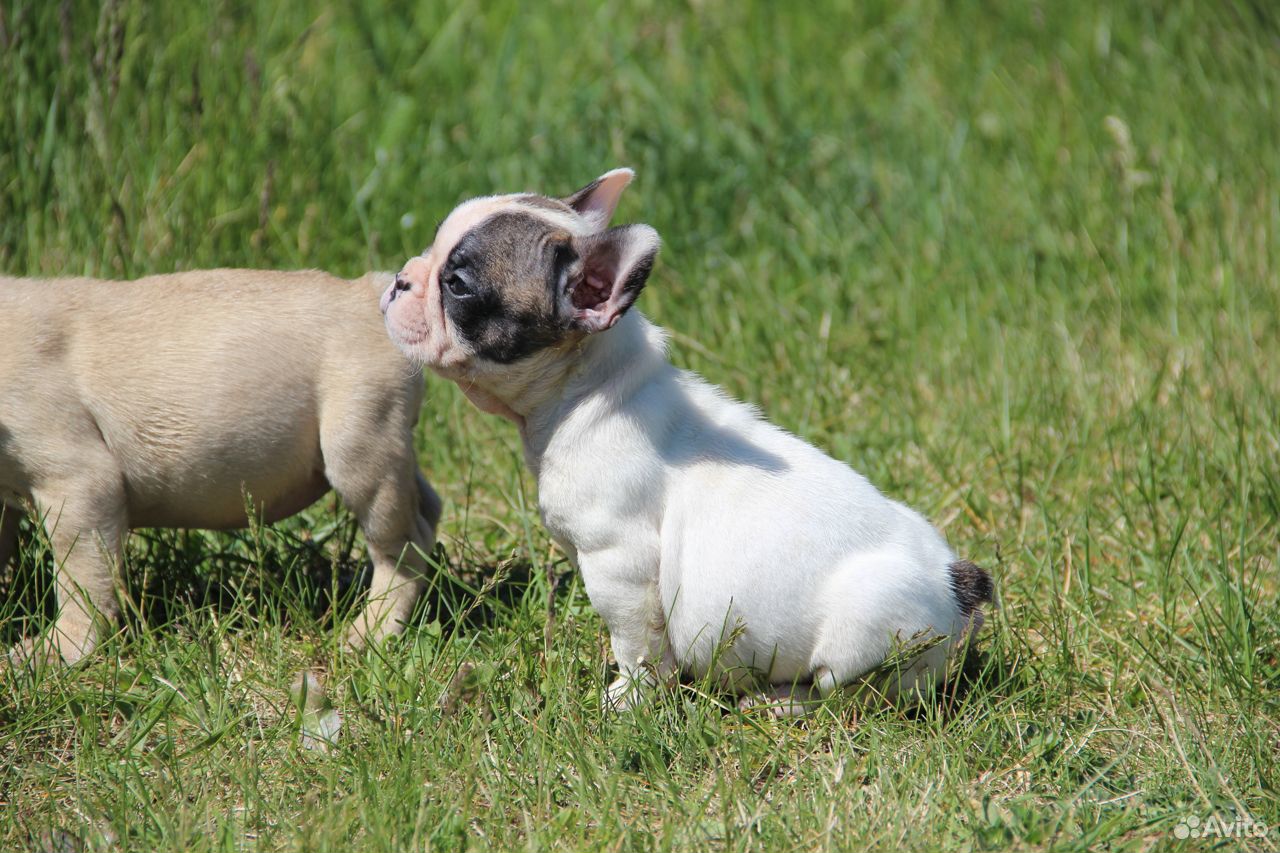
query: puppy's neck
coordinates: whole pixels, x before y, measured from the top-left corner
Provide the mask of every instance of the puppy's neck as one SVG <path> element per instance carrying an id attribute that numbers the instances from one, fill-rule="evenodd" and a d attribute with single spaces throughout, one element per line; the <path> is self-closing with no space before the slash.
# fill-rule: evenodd
<path id="1" fill-rule="evenodd" d="M 559 355 L 565 360 L 560 378 L 553 388 L 544 388 L 537 399 L 528 398 L 523 406 L 521 431 L 527 463 L 534 473 L 538 473 L 543 452 L 559 425 L 586 402 L 602 397 L 618 400 L 625 399 L 667 365 L 665 333 L 634 309 L 627 314 L 610 330 L 585 337 L 571 349 Z"/>

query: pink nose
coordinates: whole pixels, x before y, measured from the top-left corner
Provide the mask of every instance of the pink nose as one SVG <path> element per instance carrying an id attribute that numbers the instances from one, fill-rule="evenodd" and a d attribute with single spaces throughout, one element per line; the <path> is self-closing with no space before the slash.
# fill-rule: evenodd
<path id="1" fill-rule="evenodd" d="M 402 294 L 410 290 L 413 285 L 403 275 L 397 274 L 392 284 L 384 291 L 380 300 L 380 310 L 385 314 L 393 302 Z"/>
<path id="2" fill-rule="evenodd" d="M 399 292 L 410 292 L 417 297 L 425 294 L 431 271 L 431 265 L 425 257 L 419 256 L 410 259 L 396 276 L 395 286 Z"/>

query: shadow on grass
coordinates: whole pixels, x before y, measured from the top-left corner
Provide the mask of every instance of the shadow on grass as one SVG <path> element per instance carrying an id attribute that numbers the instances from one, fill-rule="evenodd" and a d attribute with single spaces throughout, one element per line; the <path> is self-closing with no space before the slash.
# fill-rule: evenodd
<path id="1" fill-rule="evenodd" d="M 27 519 L 23 518 L 18 529 L 18 547 L 10 566 L 0 566 L 0 648 L 6 648 L 18 642 L 23 636 L 36 633 L 39 626 L 53 619 L 56 614 L 56 605 L 52 587 L 51 560 L 47 559 L 48 549 L 31 528 Z"/>
<path id="2" fill-rule="evenodd" d="M 124 582 L 126 603 L 120 625 L 126 635 L 171 631 L 175 625 L 214 618 L 229 632 L 252 631 L 264 624 L 276 624 L 301 634 L 339 630 L 359 613 L 369 588 L 371 571 L 353 519 L 342 513 L 318 522 L 298 519 L 226 534 L 195 530 L 136 530 L 131 536 Z M 481 631 L 521 609 L 530 593 L 540 595 L 538 604 L 559 611 L 560 599 L 569 595 L 569 585 L 546 579 L 531 562 L 513 559 L 497 563 L 474 560 L 464 544 L 453 554 L 439 543 L 429 559 L 436 568 L 410 618 L 408 632 L 427 625 L 446 635 Z M 0 569 L 0 647 L 9 646 L 49 625 L 56 611 L 52 580 L 53 557 L 40 531 L 24 523 L 20 533 L 19 559 L 9 569 Z M 1023 679 L 1019 661 L 1007 661 L 990 641 L 979 640 L 949 669 L 948 678 L 922 703 L 902 709 L 911 720 L 938 713 L 947 718 L 964 712 L 971 694 L 985 697 L 1016 692 Z M 683 687 L 713 696 L 731 714 L 737 701 L 708 681 L 682 677 Z"/>
<path id="3" fill-rule="evenodd" d="M 127 567 L 122 577 L 124 605 L 119 625 L 126 634 L 157 631 L 191 619 L 217 618 L 228 631 L 250 630 L 263 622 L 280 624 L 289 629 L 331 631 L 355 618 L 364 604 L 373 573 L 353 519 L 345 515 L 312 527 L 298 520 L 232 532 L 143 529 L 132 532 L 127 548 Z M 521 603 L 536 575 L 530 563 L 510 560 L 501 563 L 464 565 L 440 543 L 428 558 L 435 571 L 426 578 L 426 587 L 410 618 L 409 628 L 436 621 L 444 632 L 465 632 L 486 626 Z M 24 520 L 20 529 L 18 554 L 11 567 L 0 566 L 0 648 L 11 645 L 51 624 L 57 611 L 53 580 L 54 557 L 41 531 Z"/>
<path id="4" fill-rule="evenodd" d="M 937 688 L 936 697 L 940 710 L 946 718 L 963 710 L 970 696 L 976 693 L 982 695 L 998 694 L 1017 677 L 1019 666 L 1012 665 L 979 638 L 964 649 L 960 656 L 950 668 L 946 680 Z M 912 712 L 919 715 L 921 710 L 917 709 Z"/>

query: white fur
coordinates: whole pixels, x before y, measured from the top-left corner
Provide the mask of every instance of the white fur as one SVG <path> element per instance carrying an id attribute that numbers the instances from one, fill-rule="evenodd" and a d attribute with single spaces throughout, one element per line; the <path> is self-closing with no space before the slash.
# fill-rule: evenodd
<path id="1" fill-rule="evenodd" d="M 857 681 L 902 645 L 937 640 L 916 653 L 883 688 L 891 697 L 936 677 L 971 626 L 953 591 L 949 566 L 956 558 L 939 534 L 920 514 L 881 495 L 865 478 L 667 361 L 663 335 L 619 296 L 631 268 L 657 251 L 657 234 L 643 225 L 626 228 L 614 270 L 613 294 L 578 332 L 511 365 L 480 360 L 453 327 L 443 306 L 438 270 L 454 244 L 481 220 L 503 209 L 524 209 L 509 195 L 464 204 L 446 219 L 431 249 L 408 262 L 382 302 L 390 335 L 407 355 L 453 380 L 484 410 L 507 417 L 520 427 L 528 464 L 538 477 L 541 514 L 554 539 L 580 568 L 589 597 L 609 629 L 621 675 L 605 697 L 609 705 L 630 706 L 644 694 L 638 687 L 683 673 L 714 676 L 730 687 L 757 695 L 788 713 L 806 710 L 810 700 Z M 631 173 L 617 169 L 574 196 L 573 234 L 602 234 Z"/>
<path id="2" fill-rule="evenodd" d="M 862 475 L 775 426 L 694 375 L 669 365 L 661 332 L 634 311 L 609 332 L 586 338 L 558 397 L 536 405 L 524 414 L 527 462 L 537 474 L 541 513 L 550 533 L 580 568 L 590 599 L 607 624 L 622 677 L 610 690 L 615 703 L 633 702 L 632 681 L 650 679 L 643 662 L 655 663 L 659 678 L 679 670 L 698 676 L 710 673 L 744 690 L 757 680 L 778 686 L 812 682 L 821 693 L 850 682 L 882 662 L 898 643 L 940 634 L 952 640 L 925 653 L 890 690 L 913 689 L 944 666 L 947 650 L 962 638 L 966 624 L 950 586 L 948 566 L 956 558 L 936 530 L 918 513 L 881 495 Z"/>

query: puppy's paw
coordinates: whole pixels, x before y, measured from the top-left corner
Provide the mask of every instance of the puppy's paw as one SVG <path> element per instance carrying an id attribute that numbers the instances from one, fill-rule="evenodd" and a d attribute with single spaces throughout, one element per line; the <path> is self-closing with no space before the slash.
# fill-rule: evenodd
<path id="1" fill-rule="evenodd" d="M 795 688 L 777 686 L 746 693 L 738 701 L 739 712 L 753 716 L 780 720 L 806 717 L 815 712 L 819 706 L 821 699 L 817 692 L 806 686 L 802 685 Z"/>
<path id="2" fill-rule="evenodd" d="M 398 621 L 390 619 L 371 604 L 355 620 L 344 635 L 343 646 L 347 652 L 358 654 L 370 647 L 379 645 L 386 639 L 399 633 L 401 626 Z"/>
<path id="3" fill-rule="evenodd" d="M 55 645 L 44 638 L 38 637 L 25 639 L 8 649 L 3 658 L 3 664 L 9 668 L 16 669 L 38 668 L 48 666 L 59 666 L 64 662 Z"/>
<path id="4" fill-rule="evenodd" d="M 602 698 L 602 710 L 606 713 L 624 712 L 634 710 L 647 702 L 654 686 L 652 677 L 646 672 L 640 672 L 633 674 L 622 673 L 607 687 Z"/>
<path id="5" fill-rule="evenodd" d="M 356 654 L 360 653 L 369 645 L 367 628 L 359 620 L 348 629 L 343 638 L 342 647 L 345 652 Z"/>

